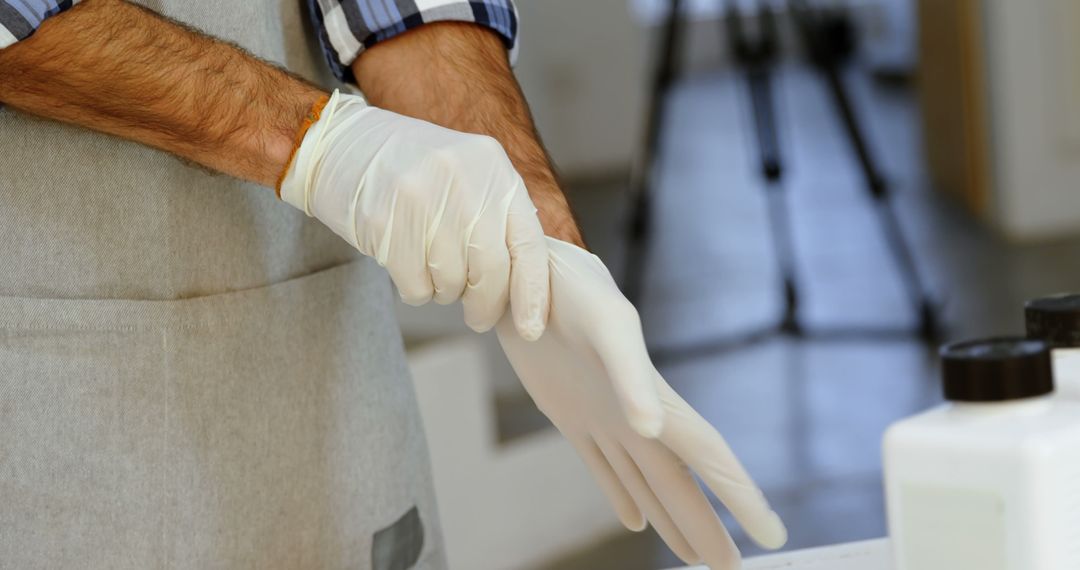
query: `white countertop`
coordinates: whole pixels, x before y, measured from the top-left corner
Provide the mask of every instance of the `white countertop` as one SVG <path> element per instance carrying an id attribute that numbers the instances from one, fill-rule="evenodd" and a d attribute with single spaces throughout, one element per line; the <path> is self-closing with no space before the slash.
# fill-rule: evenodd
<path id="1" fill-rule="evenodd" d="M 889 543 L 887 539 L 873 540 L 776 554 L 750 558 L 744 561 L 743 570 L 892 570 Z M 706 570 L 703 565 L 692 570 Z"/>

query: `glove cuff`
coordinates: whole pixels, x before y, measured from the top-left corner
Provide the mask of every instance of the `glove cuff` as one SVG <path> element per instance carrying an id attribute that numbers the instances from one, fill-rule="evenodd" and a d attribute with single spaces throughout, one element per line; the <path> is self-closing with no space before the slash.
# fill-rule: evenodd
<path id="1" fill-rule="evenodd" d="M 345 93 L 335 89 L 325 102 L 318 107 L 319 111 L 316 115 L 314 106 L 310 124 L 298 135 L 299 143 L 279 185 L 278 195 L 284 201 L 312 216 L 311 202 L 315 191 L 315 181 L 325 154 L 335 141 L 352 130 L 354 121 L 350 121 L 357 113 L 369 107 L 363 96 Z"/>
<path id="2" fill-rule="evenodd" d="M 286 166 L 278 177 L 275 187 L 275 193 L 279 199 L 282 195 L 282 185 L 291 170 L 297 153 L 307 133 L 312 125 L 319 120 L 323 110 L 331 99 L 331 96 L 323 95 L 310 108 L 298 130 L 294 139 L 294 144 L 287 161 Z"/>

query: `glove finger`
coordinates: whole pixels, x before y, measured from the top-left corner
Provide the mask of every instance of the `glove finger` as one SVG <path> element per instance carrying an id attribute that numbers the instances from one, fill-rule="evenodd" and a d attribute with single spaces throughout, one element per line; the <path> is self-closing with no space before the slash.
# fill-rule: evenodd
<path id="1" fill-rule="evenodd" d="M 507 228 L 506 241 L 511 261 L 510 280 L 510 299 L 515 325 L 519 333 L 525 340 L 534 341 L 540 338 L 546 326 L 550 300 L 549 256 L 543 230 L 533 204 L 522 184 L 519 190 L 514 193 L 507 218 Z"/>
<path id="2" fill-rule="evenodd" d="M 657 383 L 666 411 L 666 425 L 660 440 L 696 473 L 729 510 L 755 542 L 767 549 L 779 549 L 787 541 L 787 530 L 779 517 L 771 508 L 763 493 L 753 481 L 720 433 L 695 411 L 658 376 Z"/>
<path id="3" fill-rule="evenodd" d="M 435 302 L 444 305 L 452 303 L 461 298 L 465 290 L 467 281 L 467 244 L 462 240 L 460 235 L 452 235 L 453 231 L 449 224 L 442 224 L 437 231 L 429 249 L 428 267 L 433 285 Z"/>
<path id="4" fill-rule="evenodd" d="M 409 305 L 418 306 L 427 303 L 433 296 L 434 288 L 427 265 L 427 254 L 424 236 L 395 235 L 392 241 L 385 266 L 397 288 L 402 301 Z"/>
<path id="5" fill-rule="evenodd" d="M 597 444 L 627 490 L 653 527 L 668 546 L 679 558 L 688 564 L 697 564 L 702 560 L 675 524 L 644 478 L 641 472 L 623 447 L 616 443 L 597 438 Z"/>
<path id="6" fill-rule="evenodd" d="M 737 570 L 741 565 L 740 552 L 707 498 L 686 467 L 670 450 L 655 440 L 638 439 L 627 444 L 627 450 L 639 467 L 646 480 L 668 512 L 677 526 L 697 553 L 701 555 L 705 564 L 712 570 Z"/>
<path id="7" fill-rule="evenodd" d="M 462 298 L 464 306 L 465 322 L 469 327 L 478 332 L 484 332 L 492 328 L 506 311 L 509 292 L 510 266 L 510 257 L 506 245 L 506 217 L 504 211 L 496 215 L 490 211 L 478 218 L 468 240 L 468 250 L 467 285 Z"/>
<path id="8" fill-rule="evenodd" d="M 607 498 L 613 507 L 621 523 L 630 530 L 637 532 L 645 529 L 647 522 L 631 496 L 595 442 L 590 438 L 568 438 L 573 446 L 596 480 Z"/>
<path id="9" fill-rule="evenodd" d="M 596 350 L 631 427 L 640 435 L 647 438 L 656 438 L 663 431 L 664 411 L 655 387 L 656 371 L 648 355 L 637 312 L 629 302 L 620 296 L 611 309 L 605 314 L 599 315 L 599 326 L 591 327 L 589 339 Z"/>

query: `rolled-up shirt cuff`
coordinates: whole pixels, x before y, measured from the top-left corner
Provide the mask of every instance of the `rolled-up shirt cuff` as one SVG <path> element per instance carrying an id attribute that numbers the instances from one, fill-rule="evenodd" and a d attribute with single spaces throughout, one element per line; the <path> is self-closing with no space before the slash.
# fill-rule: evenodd
<path id="1" fill-rule="evenodd" d="M 509 50 L 512 62 L 516 57 L 518 42 L 518 14 L 512 0 L 344 0 L 307 0 L 312 20 L 317 30 L 328 64 L 339 79 L 348 83 L 356 83 L 350 66 L 363 51 L 376 44 L 428 23 L 443 21 L 470 22 L 490 28 L 501 37 Z"/>
<path id="2" fill-rule="evenodd" d="M 80 0 L 0 0 L 0 49 L 8 47 L 31 36 L 45 20 L 70 8 Z"/>

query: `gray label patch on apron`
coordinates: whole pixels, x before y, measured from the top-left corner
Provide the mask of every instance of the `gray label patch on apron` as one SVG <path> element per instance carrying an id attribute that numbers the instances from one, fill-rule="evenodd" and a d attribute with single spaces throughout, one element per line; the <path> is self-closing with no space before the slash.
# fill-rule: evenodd
<path id="1" fill-rule="evenodd" d="M 423 548 L 424 540 L 424 531 L 417 507 L 415 506 L 393 524 L 376 532 L 373 539 L 372 552 L 372 570 L 408 570 L 417 562 Z"/>

